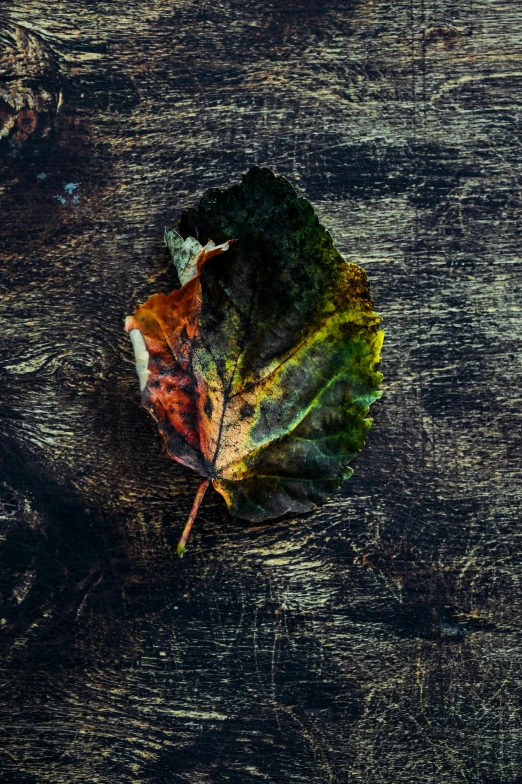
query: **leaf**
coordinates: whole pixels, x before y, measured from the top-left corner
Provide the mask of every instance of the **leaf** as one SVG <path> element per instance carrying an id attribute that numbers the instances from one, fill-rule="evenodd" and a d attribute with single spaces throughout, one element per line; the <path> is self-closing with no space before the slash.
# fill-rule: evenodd
<path id="1" fill-rule="evenodd" d="M 222 494 L 232 515 L 253 521 L 310 511 L 329 497 L 352 472 L 348 464 L 362 448 L 371 420 L 366 417 L 370 406 L 380 395 L 378 386 L 383 376 L 376 370 L 383 338 L 379 317 L 374 313 L 365 272 L 358 265 L 346 263 L 334 247 L 330 234 L 320 225 L 309 202 L 297 196 L 289 182 L 265 169 L 253 168 L 243 178 L 242 183 L 227 190 L 209 190 L 197 209 L 185 210 L 178 225 L 179 233 L 167 232 L 166 240 L 182 286 L 168 295 L 155 294 L 125 322 L 135 348 L 143 404 L 157 421 L 169 455 L 204 478 L 189 520 L 188 529 L 209 482 Z"/>

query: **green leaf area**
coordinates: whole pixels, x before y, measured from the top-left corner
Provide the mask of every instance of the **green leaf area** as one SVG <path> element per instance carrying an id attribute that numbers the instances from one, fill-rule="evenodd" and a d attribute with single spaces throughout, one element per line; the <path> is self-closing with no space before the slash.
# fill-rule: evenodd
<path id="1" fill-rule="evenodd" d="M 232 515 L 255 521 L 310 510 L 323 501 L 352 474 L 348 464 L 362 448 L 371 420 L 367 418 L 369 407 L 380 395 L 378 388 L 382 375 L 376 370 L 384 332 L 378 330 L 380 319 L 374 312 L 366 274 L 358 265 L 347 263 L 334 247 L 332 237 L 319 222 L 309 202 L 297 196 L 289 182 L 265 169 L 254 168 L 245 175 L 241 183 L 227 190 L 209 190 L 197 209 L 185 210 L 177 227 L 183 237 L 197 237 L 199 242 L 237 240 L 227 252 L 209 259 L 201 269 L 201 308 L 198 333 L 194 340 L 192 359 L 195 378 L 204 378 L 208 389 L 201 430 L 215 430 L 213 458 L 207 465 L 206 474 L 226 499 Z"/>

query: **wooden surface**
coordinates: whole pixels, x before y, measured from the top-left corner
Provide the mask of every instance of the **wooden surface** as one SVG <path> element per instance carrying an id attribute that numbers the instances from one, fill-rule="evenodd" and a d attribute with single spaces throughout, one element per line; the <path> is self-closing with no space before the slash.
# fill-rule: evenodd
<path id="1" fill-rule="evenodd" d="M 522 782 L 521 487 L 521 280 L 522 8 L 519 3 L 434 0 L 361 0 L 187 1 L 5 0 L 0 9 L 0 170 L 2 262 L 0 416 L 2 467 L 0 780 L 9 784 L 175 784 L 447 783 L 504 784 Z M 355 464 L 355 475 L 324 508 L 304 517 L 251 527 L 229 518 L 220 495 L 208 492 L 185 559 L 175 558 L 174 547 L 199 480 L 164 455 L 154 423 L 142 408 L 124 318 L 137 302 L 174 284 L 161 235 L 209 186 L 231 186 L 254 163 L 284 174 L 310 200 L 343 254 L 366 268 L 387 334 L 382 369 L 386 377 L 367 446 Z"/>

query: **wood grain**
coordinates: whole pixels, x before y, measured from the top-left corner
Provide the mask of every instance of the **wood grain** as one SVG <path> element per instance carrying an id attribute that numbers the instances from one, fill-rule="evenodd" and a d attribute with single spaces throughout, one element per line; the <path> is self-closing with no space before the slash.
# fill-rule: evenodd
<path id="1" fill-rule="evenodd" d="M 0 240 L 3 246 L 0 351 L 2 485 L 0 608 L 1 669 L 0 780 L 9 784 L 243 783 L 424 784 L 515 784 L 522 781 L 520 516 L 521 173 L 522 10 L 516 3 L 433 0 L 287 0 L 256 2 L 77 0 L 10 0 L 0 8 Z M 174 547 L 199 481 L 164 455 L 154 424 L 140 406 L 131 350 L 122 322 L 136 302 L 173 285 L 162 232 L 210 186 L 229 187 L 253 164 L 284 174 L 311 202 L 347 259 L 359 261 L 370 277 L 377 310 L 385 317 L 384 396 L 374 408 L 374 426 L 351 480 L 325 507 L 308 516 L 252 527 L 230 519 L 218 494 L 207 493 L 187 555 L 177 560 Z"/>

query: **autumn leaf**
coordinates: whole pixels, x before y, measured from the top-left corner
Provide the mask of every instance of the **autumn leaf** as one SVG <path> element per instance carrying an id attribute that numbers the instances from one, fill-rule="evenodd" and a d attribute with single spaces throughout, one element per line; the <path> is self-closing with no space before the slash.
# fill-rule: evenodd
<path id="1" fill-rule="evenodd" d="M 320 225 L 309 202 L 297 196 L 289 182 L 265 169 L 253 168 L 243 178 L 242 183 L 224 191 L 213 189 L 204 195 L 198 208 L 184 211 L 176 232 L 167 232 L 166 240 L 182 286 L 167 295 L 155 294 L 125 322 L 134 346 L 143 402 L 157 422 L 170 456 L 204 477 L 177 551 L 182 555 L 191 526 L 204 493 L 210 483 L 225 498 L 231 515 L 253 521 L 310 511 L 327 499 L 352 472 L 348 465 L 361 449 L 372 420 L 367 418 L 369 407 L 379 396 L 378 386 L 383 376 L 376 370 L 384 332 L 378 330 L 380 319 L 373 311 L 366 274 L 358 265 L 347 263 L 334 247 L 330 234 Z"/>

